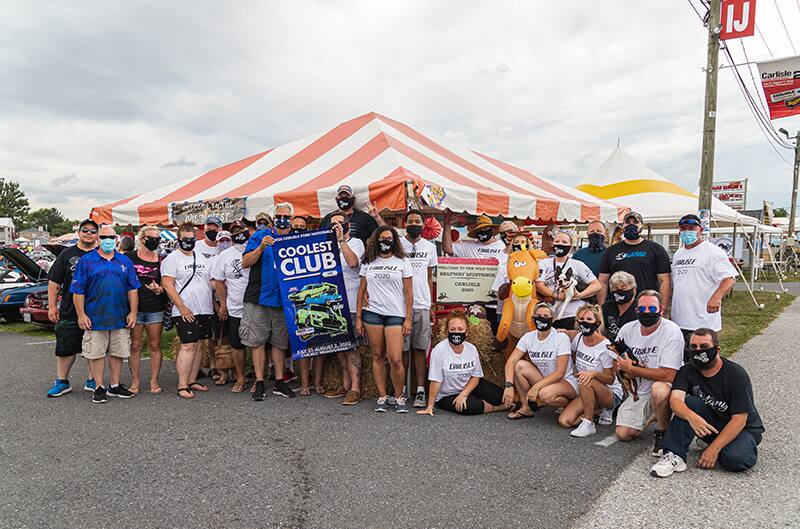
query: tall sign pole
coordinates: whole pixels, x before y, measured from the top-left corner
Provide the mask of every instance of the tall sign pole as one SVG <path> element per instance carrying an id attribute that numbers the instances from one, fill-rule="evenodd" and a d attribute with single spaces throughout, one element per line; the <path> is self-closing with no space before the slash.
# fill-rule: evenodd
<path id="1" fill-rule="evenodd" d="M 703 137 L 698 210 L 710 210 L 712 198 L 712 185 L 714 173 L 715 131 L 717 105 L 720 28 L 719 18 L 720 14 L 720 0 L 711 0 L 710 5 L 707 24 L 708 30 L 707 57 L 704 114 Z"/>
<path id="2" fill-rule="evenodd" d="M 795 236 L 797 200 L 798 190 L 798 181 L 800 178 L 800 131 L 798 131 L 795 137 L 794 156 L 793 185 L 791 199 L 791 206 L 789 220 L 789 236 L 793 241 Z"/>

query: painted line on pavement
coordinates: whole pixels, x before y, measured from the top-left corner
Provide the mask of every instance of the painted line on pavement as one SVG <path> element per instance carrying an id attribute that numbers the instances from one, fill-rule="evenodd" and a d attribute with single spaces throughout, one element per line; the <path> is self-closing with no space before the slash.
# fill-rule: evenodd
<path id="1" fill-rule="evenodd" d="M 51 341 L 35 342 L 27 343 L 24 345 L 38 345 L 51 344 L 56 343 L 56 340 L 49 340 Z"/>

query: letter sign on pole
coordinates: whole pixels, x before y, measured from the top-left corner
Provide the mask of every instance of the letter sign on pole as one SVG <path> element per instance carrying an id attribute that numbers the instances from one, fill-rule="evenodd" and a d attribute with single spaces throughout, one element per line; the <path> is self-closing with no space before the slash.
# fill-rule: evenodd
<path id="1" fill-rule="evenodd" d="M 755 18 L 756 0 L 722 0 L 721 5 L 721 26 L 720 40 L 724 40 L 736 38 L 740 38 L 754 35 L 755 31 Z"/>

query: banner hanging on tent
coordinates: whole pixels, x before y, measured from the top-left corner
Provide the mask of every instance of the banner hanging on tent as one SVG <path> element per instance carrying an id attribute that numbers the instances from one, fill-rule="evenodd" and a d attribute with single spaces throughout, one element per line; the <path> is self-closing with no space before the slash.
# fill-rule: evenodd
<path id="1" fill-rule="evenodd" d="M 800 55 L 789 58 L 757 63 L 764 93 L 771 119 L 778 119 L 800 114 Z"/>
<path id="2" fill-rule="evenodd" d="M 179 225 L 185 223 L 190 223 L 194 225 L 201 225 L 205 223 L 206 218 L 210 215 L 215 215 L 220 217 L 223 223 L 229 223 L 243 218 L 246 205 L 246 198 L 225 198 L 217 201 L 177 202 L 170 204 L 170 218 L 173 225 Z"/>
<path id="3" fill-rule="evenodd" d="M 276 238 L 273 249 L 293 359 L 297 359 L 337 353 L 356 349 L 355 335 L 348 305 L 337 240 L 332 230 L 320 230 L 311 232 L 292 234 Z"/>

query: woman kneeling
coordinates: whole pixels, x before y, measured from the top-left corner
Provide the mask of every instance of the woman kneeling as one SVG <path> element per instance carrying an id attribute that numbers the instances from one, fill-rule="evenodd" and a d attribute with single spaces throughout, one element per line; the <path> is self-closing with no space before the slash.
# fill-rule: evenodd
<path id="1" fill-rule="evenodd" d="M 468 323 L 464 312 L 453 311 L 446 321 L 447 339 L 435 346 L 430 355 L 429 378 L 430 383 L 428 404 L 425 409 L 417 411 L 418 414 L 434 415 L 434 407 L 463 415 L 477 415 L 499 411 L 507 410 L 511 407 L 502 403 L 503 393 L 502 388 L 482 378 L 483 372 L 477 349 L 474 345 L 466 341 Z"/>

